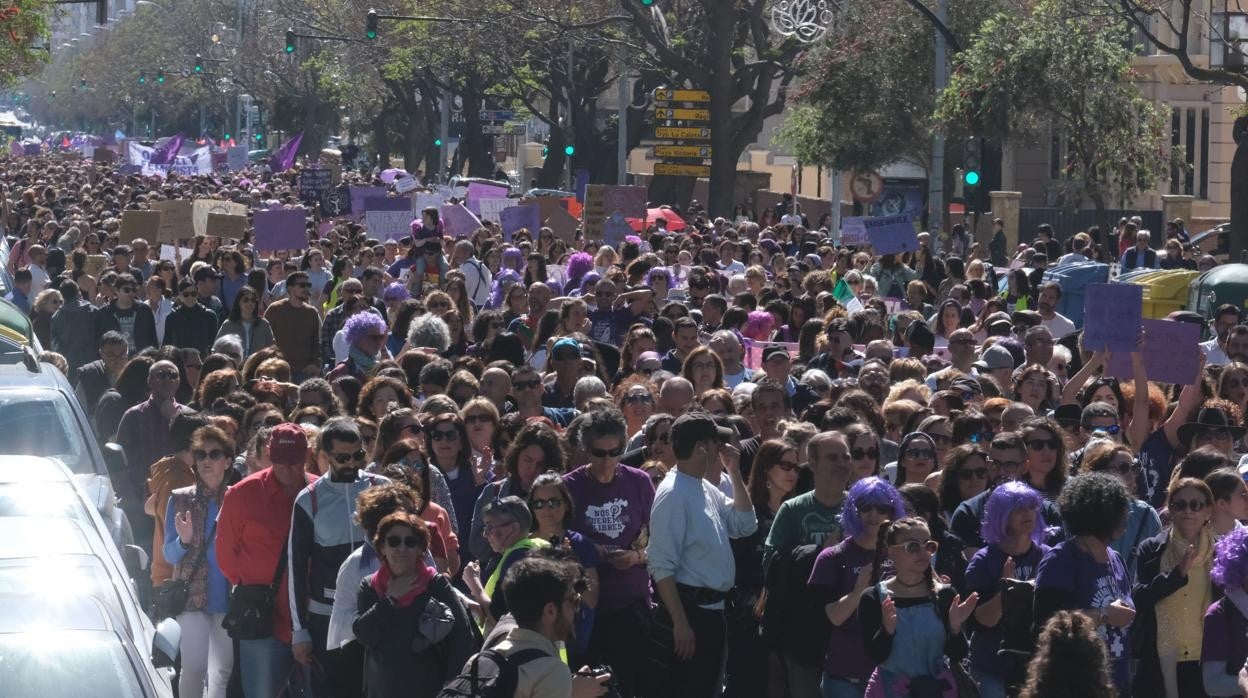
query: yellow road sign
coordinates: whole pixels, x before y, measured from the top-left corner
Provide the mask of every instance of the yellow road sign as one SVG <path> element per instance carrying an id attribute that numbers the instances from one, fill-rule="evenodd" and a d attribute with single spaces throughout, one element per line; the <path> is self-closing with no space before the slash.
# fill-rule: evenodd
<path id="1" fill-rule="evenodd" d="M 663 89 L 655 89 L 653 93 L 655 100 L 660 101 L 693 102 L 710 102 L 710 97 L 709 92 L 701 90 Z"/>
<path id="2" fill-rule="evenodd" d="M 710 167 L 705 165 L 691 165 L 664 163 L 656 163 L 654 166 L 654 175 L 661 175 L 703 177 L 710 177 Z"/>
<path id="3" fill-rule="evenodd" d="M 707 146 L 660 145 L 656 145 L 653 150 L 654 157 L 659 158 L 665 157 L 688 158 L 707 158 L 711 157 L 711 148 Z"/>
<path id="4" fill-rule="evenodd" d="M 709 121 L 711 117 L 708 109 L 655 108 L 655 119 L 657 120 Z"/>
<path id="5" fill-rule="evenodd" d="M 669 139 L 709 139 L 711 136 L 711 129 L 707 128 L 673 127 L 660 127 L 655 127 L 655 134 L 656 138 Z"/>

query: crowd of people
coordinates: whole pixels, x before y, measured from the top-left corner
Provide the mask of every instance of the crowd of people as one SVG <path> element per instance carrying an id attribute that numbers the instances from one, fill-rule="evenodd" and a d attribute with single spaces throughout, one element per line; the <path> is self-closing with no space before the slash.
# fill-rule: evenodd
<path id="1" fill-rule="evenodd" d="M 124 447 L 126 468 L 110 474 L 137 541 L 152 553 L 150 580 L 138 580 L 156 618 L 175 617 L 181 626 L 179 696 L 500 696 L 861 697 L 1244 696 L 1237 679 L 1248 655 L 1248 493 L 1241 471 L 1248 402 L 1248 326 L 1238 305 L 1216 307 L 1187 385 L 1150 381 L 1141 351 L 1131 352 L 1129 377 L 1109 376 L 1110 353 L 1084 346 L 1081 330 L 1057 311 L 1064 288 L 1044 278 L 1045 267 L 1080 261 L 1099 232 L 1042 230 L 1006 260 L 997 237 L 979 244 L 960 226 L 950 237 L 919 235 L 917 253 L 896 255 L 838 246 L 839 234 L 809 222 L 786 200 L 766 223 L 671 209 L 688 227 L 673 233 L 661 215 L 616 248 L 544 228 L 507 235 L 492 221 L 464 238 L 445 235 L 437 207 L 423 210 L 402 239 L 379 239 L 357 220 L 309 211 L 307 249 L 257 251 L 250 232 L 236 241 L 188 233 L 189 256 L 162 259 L 159 240 L 120 240 L 120 214 L 171 199 L 219 198 L 258 208 L 300 206 L 296 171 L 144 178 L 91 162 L 48 155 L 0 161 L 0 226 L 8 240 L 11 302 L 30 317 L 47 363 L 70 380 L 100 440 Z M 1127 220 L 1115 237 L 1148 242 Z M 346 172 L 346 183 L 379 184 L 375 175 Z M 1131 265 L 1155 262 L 1152 248 L 1130 256 Z"/>

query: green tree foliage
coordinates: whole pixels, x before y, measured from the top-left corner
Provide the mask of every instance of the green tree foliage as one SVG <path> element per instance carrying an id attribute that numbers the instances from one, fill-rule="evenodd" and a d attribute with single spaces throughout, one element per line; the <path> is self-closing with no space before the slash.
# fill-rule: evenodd
<path id="1" fill-rule="evenodd" d="M 0 4 L 0 87 L 11 85 L 18 79 L 36 72 L 49 56 L 46 46 L 49 30 L 48 16 L 54 5 L 48 0 L 9 0 Z"/>

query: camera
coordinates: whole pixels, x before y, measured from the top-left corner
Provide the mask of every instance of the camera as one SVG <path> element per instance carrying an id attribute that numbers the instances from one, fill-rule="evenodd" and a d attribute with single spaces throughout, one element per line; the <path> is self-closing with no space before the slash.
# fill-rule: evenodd
<path id="1" fill-rule="evenodd" d="M 597 664 L 585 668 L 577 673 L 583 676 L 597 677 L 613 673 L 610 666 L 603 664 Z M 604 689 L 603 698 L 621 698 L 615 679 L 611 678 L 602 684 Z"/>

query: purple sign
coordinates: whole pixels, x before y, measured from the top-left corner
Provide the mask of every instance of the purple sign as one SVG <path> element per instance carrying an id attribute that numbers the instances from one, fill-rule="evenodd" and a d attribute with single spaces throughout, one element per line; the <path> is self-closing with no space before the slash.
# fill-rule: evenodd
<path id="1" fill-rule="evenodd" d="M 475 215 L 480 215 L 479 206 L 478 202 L 482 199 L 493 198 L 507 198 L 509 191 L 508 187 L 500 185 L 498 186 L 477 182 L 471 182 L 468 186 L 465 200 L 469 211 Z"/>
<path id="2" fill-rule="evenodd" d="M 263 251 L 290 250 L 302 250 L 308 248 L 308 240 L 305 210 L 299 209 L 260 210 L 254 213 L 253 222 L 256 249 Z"/>
<path id="3" fill-rule="evenodd" d="M 357 220 L 363 217 L 366 210 L 364 201 L 366 197 L 385 197 L 388 191 L 387 187 L 359 186 L 349 186 L 349 196 L 351 204 L 351 216 Z"/>
<path id="4" fill-rule="evenodd" d="M 410 198 L 404 197 L 370 196 L 363 199 L 363 211 L 399 211 L 410 212 L 412 207 L 412 202 Z"/>
<path id="5" fill-rule="evenodd" d="M 471 235 L 482 226 L 480 220 L 462 204 L 443 204 L 440 210 L 441 221 L 443 222 L 445 232 L 456 237 L 465 237 Z"/>
<path id="6" fill-rule="evenodd" d="M 530 204 L 511 207 L 500 211 L 500 223 L 503 230 L 505 241 L 510 242 L 516 231 L 526 229 L 535 235 L 541 226 L 541 212 L 538 206 Z"/>
<path id="7" fill-rule="evenodd" d="M 909 215 L 903 215 L 869 218 L 863 219 L 862 223 L 869 241 L 874 250 L 879 254 L 902 253 L 916 250 L 918 245 L 917 240 L 917 235 Z"/>
<path id="8" fill-rule="evenodd" d="M 1197 376 L 1198 364 L 1198 349 L 1201 327 L 1195 323 L 1150 319 L 1142 319 L 1144 338 L 1141 348 L 1147 379 L 1151 381 L 1184 385 L 1192 384 Z M 1124 380 L 1133 380 L 1131 352 L 1112 352 L 1106 370 L 1108 375 Z"/>
<path id="9" fill-rule="evenodd" d="M 1087 285 L 1084 291 L 1083 346 L 1090 351 L 1108 349 L 1113 352 L 1128 353 L 1135 351 L 1142 322 L 1142 301 L 1143 287 L 1137 284 L 1121 283 L 1096 283 Z"/>

